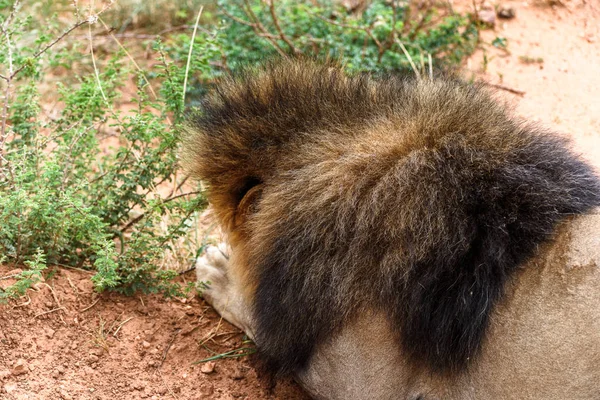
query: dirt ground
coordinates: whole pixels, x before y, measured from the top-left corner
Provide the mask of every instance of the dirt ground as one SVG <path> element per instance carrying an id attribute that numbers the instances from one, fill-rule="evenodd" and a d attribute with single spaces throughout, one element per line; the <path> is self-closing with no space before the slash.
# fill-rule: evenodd
<path id="1" fill-rule="evenodd" d="M 307 398 L 293 382 L 279 382 L 273 389 L 253 367 L 251 357 L 223 358 L 209 363 L 193 364 L 212 355 L 252 346 L 243 342 L 243 334 L 223 320 L 201 299 L 192 297 L 182 300 L 171 300 L 156 296 L 126 297 L 115 294 L 97 294 L 93 292 L 87 271 L 60 269 L 24 297 L 8 305 L 0 305 L 0 399 L 278 399 L 295 400 Z M 517 113 L 572 137 L 577 149 L 595 165 L 600 166 L 600 6 L 596 0 L 562 0 L 562 5 L 548 7 L 549 1 L 504 1 L 502 5 L 515 8 L 516 18 L 509 20 L 497 19 L 495 29 L 482 32 L 488 43 L 498 35 L 508 40 L 508 52 L 488 46 L 485 52 L 479 51 L 465 63 L 465 73 L 523 93 L 519 95 L 500 89 L 498 94 L 515 107 Z M 470 7 L 472 1 L 454 0 L 456 8 Z M 11 275 L 11 267 L 0 267 L 0 277 Z M 182 280 L 193 280 L 192 273 L 182 276 Z M 0 279 L 0 285 L 10 284 L 10 279 Z"/>
<path id="2" fill-rule="evenodd" d="M 21 300 L 0 308 L 0 399 L 243 399 L 307 399 L 291 382 L 281 382 L 273 389 L 265 378 L 258 377 L 249 357 L 224 359 L 195 365 L 194 362 L 235 349 L 253 347 L 243 343 L 243 334 L 222 319 L 198 297 L 170 300 L 157 296 L 128 297 L 115 294 L 94 294 L 88 272 L 61 268 L 44 283 L 40 283 Z M 0 267 L 0 276 L 15 274 L 7 267 Z"/>

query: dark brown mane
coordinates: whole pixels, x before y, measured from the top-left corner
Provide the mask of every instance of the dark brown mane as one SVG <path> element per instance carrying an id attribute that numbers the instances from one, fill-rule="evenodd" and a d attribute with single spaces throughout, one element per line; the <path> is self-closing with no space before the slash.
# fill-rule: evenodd
<path id="1" fill-rule="evenodd" d="M 239 197 L 252 181 L 265 186 L 245 229 L 249 232 L 249 264 L 258 286 L 254 296 L 258 346 L 273 368 L 286 374 L 305 366 L 315 348 L 366 306 L 387 312 L 400 344 L 414 362 L 439 372 L 456 372 L 468 367 L 479 351 L 495 305 L 501 297 L 506 281 L 532 256 L 539 245 L 552 237 L 555 226 L 568 215 L 582 213 L 600 204 L 600 185 L 591 168 L 569 150 L 566 141 L 537 127 L 517 121 L 482 88 L 450 79 L 421 80 L 390 77 L 377 79 L 364 75 L 348 77 L 337 66 L 288 61 L 269 65 L 223 82 L 204 104 L 200 115 L 190 122 L 185 153 L 192 171 L 209 186 L 209 197 L 224 225 L 230 227 Z"/>

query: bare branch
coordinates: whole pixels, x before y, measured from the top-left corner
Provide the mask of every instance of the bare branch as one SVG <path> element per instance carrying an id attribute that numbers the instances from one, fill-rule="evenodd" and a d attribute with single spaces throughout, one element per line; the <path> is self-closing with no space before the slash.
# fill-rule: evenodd
<path id="1" fill-rule="evenodd" d="M 269 3 L 269 8 L 270 12 L 274 25 L 276 29 L 279 34 L 279 36 L 288 46 L 295 54 L 299 54 L 302 52 L 297 48 L 296 48 L 292 42 L 287 37 L 284 33 L 280 26 L 275 10 L 275 0 L 271 0 Z"/>
<path id="2" fill-rule="evenodd" d="M 258 18 L 251 8 L 251 6 L 248 0 L 244 0 L 245 8 L 244 6 L 244 11 L 253 22 L 252 27 L 259 36 L 263 37 L 269 41 L 279 54 L 283 57 L 288 57 L 284 49 L 277 42 L 274 35 L 270 33 Z"/>
<path id="3" fill-rule="evenodd" d="M 73 25 L 57 38 L 53 41 L 37 52 L 31 57 L 35 59 L 42 55 L 74 30 L 87 23 L 91 23 L 89 19 L 88 20 L 80 21 Z M 23 64 L 9 76 L 9 79 L 12 79 L 27 66 Z"/>

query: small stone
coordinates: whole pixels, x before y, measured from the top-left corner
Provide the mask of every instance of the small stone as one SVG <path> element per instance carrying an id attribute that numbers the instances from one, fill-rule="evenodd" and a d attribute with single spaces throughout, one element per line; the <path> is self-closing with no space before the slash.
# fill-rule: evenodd
<path id="1" fill-rule="evenodd" d="M 88 359 L 90 362 L 91 363 L 95 363 L 99 361 L 99 357 L 97 355 L 91 354 Z"/>
<path id="2" fill-rule="evenodd" d="M 70 347 L 73 351 L 74 350 L 77 349 L 78 345 L 76 342 L 73 342 Z"/>
<path id="3" fill-rule="evenodd" d="M 47 328 L 45 332 L 45 336 L 50 339 L 52 339 L 54 337 L 55 331 L 51 328 Z"/>
<path id="4" fill-rule="evenodd" d="M 238 366 L 234 368 L 234 369 L 230 374 L 229 376 L 234 380 L 240 380 L 244 378 L 245 378 L 245 374 L 241 367 L 239 366 Z"/>
<path id="5" fill-rule="evenodd" d="M 142 344 L 143 347 L 147 349 L 151 347 L 151 344 L 149 342 L 145 341 L 143 341 Z"/>
<path id="6" fill-rule="evenodd" d="M 61 398 L 64 400 L 72 400 L 72 396 L 70 395 L 69 394 L 66 390 L 62 389 L 59 393 Z"/>
<path id="7" fill-rule="evenodd" d="M 8 370 L 0 370 L 0 380 L 3 380 L 7 378 L 11 375 L 11 372 Z"/>
<path id="8" fill-rule="evenodd" d="M 202 373 L 207 374 L 213 373 L 215 368 L 215 363 L 210 361 L 205 363 L 204 363 L 200 369 Z"/>
<path id="9" fill-rule="evenodd" d="M 17 384 L 15 383 L 8 383 L 4 385 L 4 390 L 9 394 L 13 392 L 17 389 Z"/>
<path id="10" fill-rule="evenodd" d="M 200 398 L 208 398 L 214 393 L 214 389 L 212 385 L 208 384 L 200 387 L 199 392 Z"/>
<path id="11" fill-rule="evenodd" d="M 12 370 L 11 369 L 11 373 L 13 376 L 17 376 L 25 374 L 29 372 L 29 370 L 26 361 L 22 359 L 19 359 L 15 364 Z"/>
<path id="12" fill-rule="evenodd" d="M 58 373 L 63 374 L 65 373 L 66 369 L 64 366 L 58 366 L 56 369 Z"/>
<path id="13" fill-rule="evenodd" d="M 485 8 L 478 11 L 477 16 L 478 21 L 488 26 L 492 27 L 495 25 L 496 19 L 496 14 L 494 10 Z"/>
<path id="14" fill-rule="evenodd" d="M 516 16 L 516 12 L 514 8 L 512 7 L 502 5 L 498 7 L 497 11 L 497 15 L 499 18 L 506 19 L 512 19 Z"/>
<path id="15" fill-rule="evenodd" d="M 195 310 L 190 306 L 187 306 L 185 312 L 186 315 L 189 316 L 195 316 L 196 314 Z"/>

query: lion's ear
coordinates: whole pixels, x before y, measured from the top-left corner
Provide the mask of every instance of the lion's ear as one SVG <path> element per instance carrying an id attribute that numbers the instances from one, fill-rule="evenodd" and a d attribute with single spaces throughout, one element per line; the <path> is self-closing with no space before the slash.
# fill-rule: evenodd
<path id="1" fill-rule="evenodd" d="M 264 185 L 262 183 L 254 186 L 249 189 L 245 194 L 238 204 L 235 212 L 234 221 L 234 227 L 239 228 L 246 220 L 248 215 L 254 212 L 257 201 L 260 199 Z"/>

